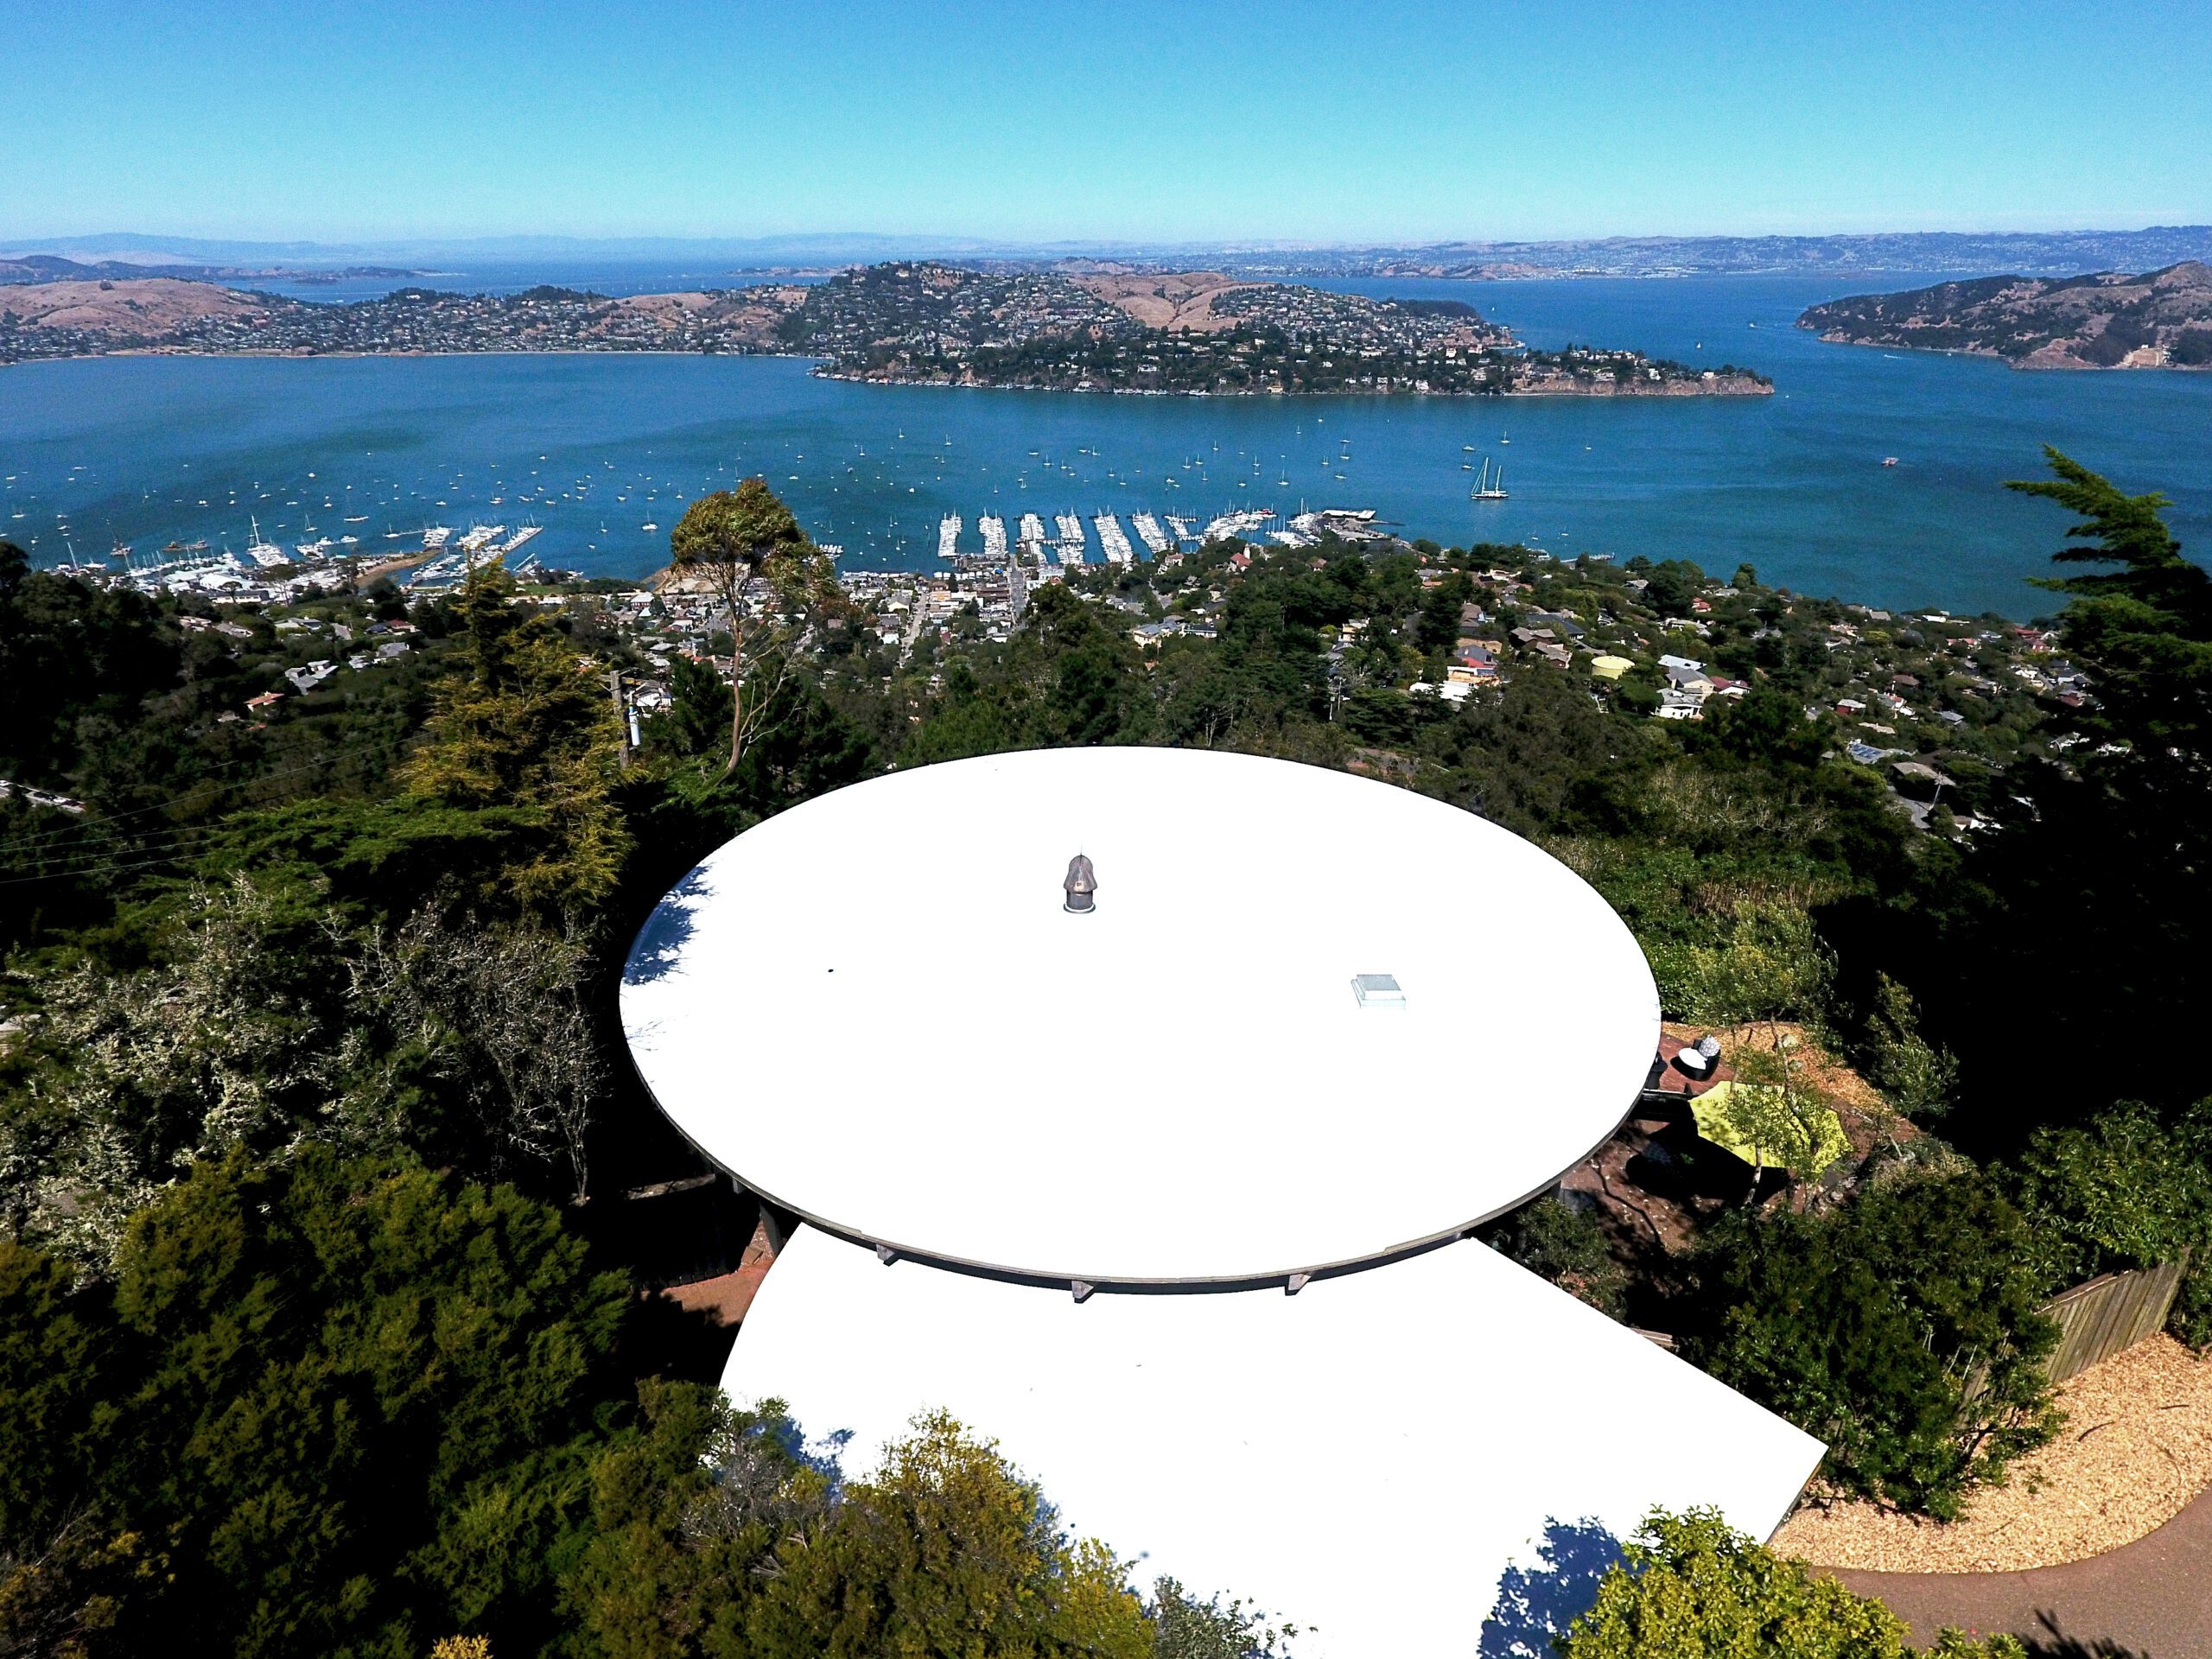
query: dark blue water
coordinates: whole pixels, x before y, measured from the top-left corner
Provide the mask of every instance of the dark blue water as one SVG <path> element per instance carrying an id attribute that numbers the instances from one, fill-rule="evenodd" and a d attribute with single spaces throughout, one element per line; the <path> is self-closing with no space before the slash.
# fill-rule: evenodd
<path id="1" fill-rule="evenodd" d="M 1760 399 L 1160 398 L 862 386 L 822 381 L 796 360 L 608 355 L 335 359 L 113 359 L 20 365 L 0 372 L 0 525 L 44 563 L 181 538 L 243 549 L 254 520 L 272 540 L 352 533 L 371 549 L 430 524 L 541 523 L 543 560 L 605 574 L 642 575 L 664 562 L 668 531 L 688 499 L 753 471 L 765 474 L 818 538 L 842 544 L 848 566 L 928 566 L 940 515 L 977 514 L 1145 510 L 1204 518 L 1230 506 L 1359 505 L 1438 541 L 1523 540 L 1556 552 L 1687 557 L 1723 574 L 1748 561 L 1770 582 L 1881 603 L 2031 614 L 2049 601 L 2024 585 L 2063 541 L 2063 515 L 2000 485 L 2037 473 L 2046 441 L 2137 491 L 2162 488 L 2175 499 L 2171 520 L 2195 554 L 2212 547 L 2212 375 L 2166 372 L 2020 373 L 1986 361 L 1826 346 L 1789 325 L 1803 306 L 1837 291 L 1832 279 L 1778 277 L 1536 283 L 1345 284 L 1378 292 L 1464 296 L 1541 346 L 1591 340 L 1704 363 L 1746 363 L 1774 377 L 1777 396 Z M 1510 500 L 1470 502 L 1471 467 L 1485 456 L 1504 466 Z"/>

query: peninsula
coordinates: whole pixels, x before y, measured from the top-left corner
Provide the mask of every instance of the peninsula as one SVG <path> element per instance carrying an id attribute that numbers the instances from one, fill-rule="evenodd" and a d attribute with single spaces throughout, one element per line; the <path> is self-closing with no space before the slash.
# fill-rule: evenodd
<path id="1" fill-rule="evenodd" d="M 1996 356 L 2018 369 L 2212 368 L 2212 267 L 2191 259 L 2141 275 L 2107 272 L 2063 278 L 1989 277 L 1889 294 L 1858 296 L 1811 307 L 1797 321 L 1827 341 Z"/>
<path id="2" fill-rule="evenodd" d="M 1729 364 L 1706 371 L 1618 348 L 1532 351 L 1464 302 L 1380 300 L 1296 284 L 1241 280 L 1212 271 L 979 270 L 935 262 L 903 260 L 843 271 L 814 286 L 790 283 L 619 297 L 545 285 L 505 296 L 404 287 L 381 298 L 332 305 L 168 276 L 34 283 L 0 288 L 0 362 L 129 353 L 289 355 L 513 352 L 644 352 L 771 353 L 816 358 L 824 376 L 882 383 L 1214 395 L 1289 395 L 1327 392 L 1611 396 L 1766 395 L 1770 381 Z"/>

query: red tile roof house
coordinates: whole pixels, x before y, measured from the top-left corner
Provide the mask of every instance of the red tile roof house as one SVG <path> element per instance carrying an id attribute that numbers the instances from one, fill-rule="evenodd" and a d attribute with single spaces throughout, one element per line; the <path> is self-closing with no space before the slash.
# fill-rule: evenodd
<path id="1" fill-rule="evenodd" d="M 1485 681 L 1497 678 L 1499 671 L 1497 658 L 1493 650 L 1480 642 L 1462 641 L 1452 653 L 1447 671 L 1452 678 L 1472 681 Z"/>

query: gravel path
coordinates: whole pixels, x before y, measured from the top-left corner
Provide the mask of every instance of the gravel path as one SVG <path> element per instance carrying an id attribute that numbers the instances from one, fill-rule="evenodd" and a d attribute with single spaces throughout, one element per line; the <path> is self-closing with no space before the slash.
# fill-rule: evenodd
<path id="1" fill-rule="evenodd" d="M 2097 1556 L 2152 1534 L 2212 1485 L 2212 1359 L 2202 1359 L 2162 1334 L 2079 1374 L 2058 1390 L 2068 1422 L 2054 1443 L 2014 1465 L 2006 1485 L 1975 1493 L 1962 1520 L 1943 1526 L 1852 1503 L 1795 1515 L 1773 1541 L 1777 1550 L 1826 1567 L 1915 1573 L 1985 1573 L 2051 1567 Z"/>

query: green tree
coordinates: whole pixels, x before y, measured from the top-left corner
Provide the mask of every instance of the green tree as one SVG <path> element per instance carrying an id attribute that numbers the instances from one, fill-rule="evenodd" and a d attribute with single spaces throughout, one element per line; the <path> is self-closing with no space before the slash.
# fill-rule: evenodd
<path id="1" fill-rule="evenodd" d="M 1694 735 L 1700 753 L 1775 767 L 1808 769 L 1817 766 L 1832 734 L 1823 722 L 1807 719 L 1802 700 L 1769 686 L 1756 686 L 1741 698 L 1713 698 Z"/>
<path id="2" fill-rule="evenodd" d="M 1701 1243 L 1694 1262 L 1698 1293 L 1676 1321 L 1686 1357 L 1827 1442 L 1822 1475 L 1838 1491 L 1948 1519 L 1973 1484 L 1997 1478 L 2009 1461 L 2049 1440 L 2056 1422 L 2043 1366 L 2057 1332 L 2040 1310 L 2044 1294 L 2027 1222 L 1994 1183 L 1977 1174 L 1895 1180 L 1827 1216 L 1733 1214 Z"/>
<path id="3" fill-rule="evenodd" d="M 1727 1027 L 1764 1024 L 1771 1028 L 1785 1020 L 1817 1023 L 1822 1019 L 1834 974 L 1834 961 L 1806 910 L 1781 899 L 1739 900 L 1735 906 L 1723 942 L 1691 949 L 1668 998 L 1687 1018 Z"/>
<path id="4" fill-rule="evenodd" d="M 2071 718 L 2112 741 L 2062 766 L 2026 758 L 2010 767 L 1993 810 L 2001 831 L 1977 837 L 1956 863 L 1934 859 L 1870 944 L 1920 998 L 1932 1036 L 1958 1054 L 1963 1082 L 1954 1130 L 1963 1142 L 1992 1154 L 2012 1154 L 2039 1125 L 2087 1118 L 2120 1097 L 2142 1099 L 2161 1112 L 2177 1111 L 2205 1093 L 2202 1069 L 2189 1045 L 2164 1035 L 2189 1030 L 2212 992 L 2204 940 L 2212 937 L 2212 821 L 2202 807 L 2212 790 L 2212 577 L 2187 558 L 2161 518 L 2162 496 L 2126 494 L 2054 450 L 2054 478 L 2018 486 L 2075 512 L 2070 543 L 2053 556 L 2069 573 L 2050 583 L 2070 598 L 2058 625 L 2066 651 L 2088 676 L 2096 706 Z M 2080 1088 L 2049 1089 L 2050 1055 L 2095 1052 L 2101 1063 Z"/>
<path id="5" fill-rule="evenodd" d="M 588 935 L 575 924 L 555 929 L 529 918 L 491 921 L 427 906 L 400 924 L 350 923 L 319 875 L 283 863 L 173 895 L 147 967 L 126 972 L 84 960 L 44 978 L 25 1035 L 0 1065 L 0 1225 L 98 1274 L 106 1274 L 132 1214 L 195 1163 L 240 1151 L 258 1160 L 283 1160 L 309 1143 L 348 1153 L 403 1153 L 471 1173 L 550 1187 L 565 1164 L 568 1196 L 587 1190 L 588 1132 L 611 1075 L 592 1014 L 590 985 L 603 971 Z"/>
<path id="6" fill-rule="evenodd" d="M 796 1427 L 773 1403 L 757 1412 L 736 1411 L 715 1389 L 652 1379 L 641 1385 L 639 1421 L 607 1439 L 590 1465 L 590 1526 L 561 1577 L 557 1603 L 566 1627 L 558 1650 L 584 1659 L 677 1659 L 682 1656 L 760 1655 L 748 1631 L 757 1600 L 782 1573 L 779 1550 L 805 1551 L 830 1517 L 839 1492 L 835 1467 L 805 1458 Z"/>
<path id="7" fill-rule="evenodd" d="M 796 625 L 819 604 L 830 584 L 829 564 L 762 477 L 749 477 L 732 491 L 714 492 L 692 501 L 671 535 L 671 563 L 678 575 L 703 579 L 722 609 L 721 621 L 730 636 L 734 670 L 728 772 L 735 772 L 748 737 L 758 729 L 791 659 L 785 649 Z M 766 679 L 756 684 L 754 670 L 766 667 Z"/>
<path id="8" fill-rule="evenodd" d="M 181 635 L 154 602 L 130 590 L 96 588 L 62 571 L 32 570 L 22 548 L 0 538 L 0 702 L 9 712 L 0 728 L 0 776 L 54 788 L 68 785 L 85 756 L 83 722 L 134 721 L 147 697 L 176 687 L 182 660 Z"/>
<path id="9" fill-rule="evenodd" d="M 1150 1631 L 1118 1562 L 1101 1545 L 1065 1538 L 1034 1485 L 1019 1478 L 995 1452 L 941 1414 L 918 1418 L 913 1436 L 892 1446 L 876 1476 L 849 1487 L 836 1519 L 803 1554 L 792 1551 L 762 1611 L 761 1632 L 792 1658 L 866 1659 L 887 1654 L 948 1659 L 1008 1651 L 1137 1659 L 1150 1651 Z"/>
<path id="10" fill-rule="evenodd" d="M 1627 1273 L 1614 1258 L 1602 1226 L 1590 1212 L 1573 1207 L 1555 1195 L 1546 1195 L 1523 1205 L 1484 1229 L 1483 1238 L 1491 1248 L 1613 1318 L 1624 1319 Z"/>
<path id="11" fill-rule="evenodd" d="M 1022 629 L 1007 656 L 1009 677 L 1027 690 L 1029 706 L 1027 734 L 1031 742 L 1075 746 L 1141 741 L 1149 729 L 1150 698 L 1136 649 L 1125 634 L 1107 628 L 1096 607 L 1082 601 L 1060 585 L 1052 583 L 1033 594 Z"/>
<path id="12" fill-rule="evenodd" d="M 0 1463 L 57 1473 L 29 1503 L 8 1492 L 7 1541 L 49 1533 L 66 1503 L 138 1538 L 156 1570 L 128 1584 L 111 1624 L 116 1652 L 413 1656 L 439 1633 L 486 1630 L 523 1649 L 545 1639 L 551 1567 L 580 1514 L 582 1478 L 609 1391 L 608 1363 L 632 1300 L 622 1279 L 593 1273 L 556 1214 L 515 1194 L 389 1163 L 353 1163 L 308 1148 L 280 1172 L 257 1168 L 239 1156 L 199 1166 L 131 1223 L 111 1285 L 87 1286 L 57 1311 L 52 1277 L 13 1243 L 1 1245 L 0 1332 L 34 1325 L 47 1334 L 35 1346 L 0 1341 L 0 1399 L 42 1399 L 36 1419 L 0 1412 Z"/>
<path id="13" fill-rule="evenodd" d="M 305 1136 L 347 1135 L 328 1109 L 340 1093 L 346 982 L 327 958 L 326 912 L 317 884 L 273 875 L 187 892 L 162 941 L 161 961 L 137 973 L 115 973 L 83 961 L 47 980 L 25 1046 L 9 1057 L 15 1075 L 0 1099 L 0 1200 L 7 1230 L 40 1243 L 92 1271 L 104 1272 L 123 1240 L 130 1217 L 194 1160 L 239 1151 L 271 1156 Z"/>
<path id="14" fill-rule="evenodd" d="M 734 698 L 731 688 L 709 664 L 680 655 L 671 664 L 671 706 L 667 713 L 654 717 L 646 726 L 644 735 L 648 746 L 665 748 L 684 758 L 703 757 L 716 749 L 732 724 Z"/>
<path id="15" fill-rule="evenodd" d="M 2085 1124 L 2036 1130 L 2018 1160 L 2018 1190 L 2020 1206 L 2031 1221 L 2036 1258 L 2051 1291 L 2102 1273 L 2185 1262 L 2189 1267 L 2170 1321 L 2175 1333 L 2193 1346 L 2212 1345 L 2212 1101 L 2208 1099 L 2164 1122 L 2141 1103 L 2122 1103 Z"/>
<path id="16" fill-rule="evenodd" d="M 1678 1516 L 1655 1510 L 1601 1582 L 1595 1604 L 1555 1644 L 1562 1659 L 1907 1659 L 1913 1653 L 1905 1624 L 1876 1599 L 1856 1596 L 1832 1578 L 1820 1577 L 1732 1530 L 1714 1510 L 1694 1510 Z M 1946 1629 L 1929 1650 L 1942 1659 L 2029 1659 L 2018 1640 L 2004 1635 L 1977 1640 Z"/>
<path id="17" fill-rule="evenodd" d="M 1736 1072 L 1719 1109 L 1738 1146 L 1750 1148 L 1754 1174 L 1745 1201 L 1755 1203 L 1769 1159 L 1791 1176 L 1797 1208 L 1806 1208 L 1812 1185 L 1851 1149 L 1830 1105 L 1804 1078 L 1805 1061 L 1798 1037 L 1769 1024 L 1761 1040 L 1738 1042 L 1732 1063 Z"/>
<path id="18" fill-rule="evenodd" d="M 912 766 L 1006 752 L 1026 747 L 1029 732 L 1028 710 L 1017 701 L 1018 689 L 1003 683 L 985 688 L 966 661 L 955 661 L 945 672 L 943 694 L 927 717 L 913 729 L 900 750 L 902 763 Z"/>
<path id="19" fill-rule="evenodd" d="M 2063 620 L 2068 645 L 2095 664 L 2102 721 L 2114 733 L 2147 748 L 2183 746 L 2202 756 L 2212 748 L 2212 575 L 2185 556 L 2161 516 L 2169 499 L 2158 492 L 2133 497 L 2051 447 L 2044 448 L 2054 479 L 2008 481 L 2006 488 L 2056 501 L 2076 515 L 2069 545 L 2052 556 L 2056 563 L 2108 567 L 2040 580 L 2037 585 L 2072 596 Z"/>
<path id="20" fill-rule="evenodd" d="M 1202 1602 L 1171 1577 L 1156 1580 L 1152 1600 L 1146 1610 L 1153 1627 L 1152 1659 L 1274 1659 L 1287 1651 L 1286 1644 L 1299 1634 L 1295 1625 L 1270 1626 L 1263 1615 L 1233 1599 L 1225 1602 L 1217 1595 Z"/>
<path id="21" fill-rule="evenodd" d="M 1648 567 L 1645 601 L 1662 619 L 1689 617 L 1693 602 L 1707 580 L 1701 569 L 1691 561 L 1667 560 Z"/>
<path id="22" fill-rule="evenodd" d="M 1429 727 L 1420 738 L 1420 753 L 1442 772 L 1424 787 L 1523 836 L 1619 832 L 1637 825 L 1637 796 L 1650 760 L 1635 728 L 1624 734 L 1622 722 L 1608 718 L 1567 676 L 1548 671 L 1525 671 L 1513 674 L 1496 695 L 1468 697 L 1452 718 Z"/>
<path id="23" fill-rule="evenodd" d="M 487 905 L 512 897 L 525 906 L 563 912 L 588 906 L 613 891 L 630 842 L 612 796 L 622 738 L 620 721 L 600 681 L 550 621 L 517 606 L 515 580 L 498 563 L 487 561 L 473 568 L 453 606 L 463 642 L 461 670 L 440 685 L 425 746 L 410 759 L 402 775 L 409 793 L 463 810 L 516 809 L 552 832 L 550 848 L 519 842 Z"/>
<path id="24" fill-rule="evenodd" d="M 97 1385 L 116 1363 L 119 1338 L 100 1291 L 81 1286 L 73 1268 L 0 1234 L 0 1653 L 53 1655 L 79 1659 L 106 1644 L 124 1602 L 148 1569 L 144 1542 L 80 1484 L 80 1474 L 114 1429 L 118 1405 Z"/>
<path id="25" fill-rule="evenodd" d="M 802 1450 L 797 1429 L 775 1405 L 739 1413 L 701 1389 L 653 1384 L 645 1391 L 645 1427 L 619 1439 L 594 1465 L 593 1534 L 563 1583 L 562 1605 L 573 1621 L 568 1651 L 613 1659 L 671 1659 L 693 1654 L 740 1659 L 973 1659 L 1012 1653 L 1046 1659 L 1137 1659 L 1152 1652 L 1153 1628 L 1117 1561 L 1096 1543 L 1067 1539 L 1039 1492 L 989 1446 L 942 1415 L 921 1417 L 870 1478 L 853 1481 Z"/>
<path id="26" fill-rule="evenodd" d="M 1804 1059 L 1796 1034 L 1781 1029 L 1783 1021 L 1822 1022 L 1836 964 L 1806 911 L 1783 899 L 1743 899 L 1735 906 L 1725 944 L 1693 945 L 1682 955 L 1669 997 L 1692 1019 L 1739 1030 L 1732 1080 L 1718 1109 L 1753 1169 L 1745 1202 L 1757 1201 L 1769 1159 L 1793 1176 L 1801 1209 L 1812 1184 L 1849 1149 L 1827 1101 L 1804 1081 Z"/>
<path id="27" fill-rule="evenodd" d="M 1885 974 L 1877 972 L 1873 1009 L 1868 1020 L 1865 1051 L 1865 1074 L 1891 1107 L 1915 1122 L 1926 1123 L 1948 1112 L 1958 1077 L 1958 1063 L 1948 1052 L 1931 1046 L 1921 1033 L 1915 1001 L 1904 985 Z"/>

